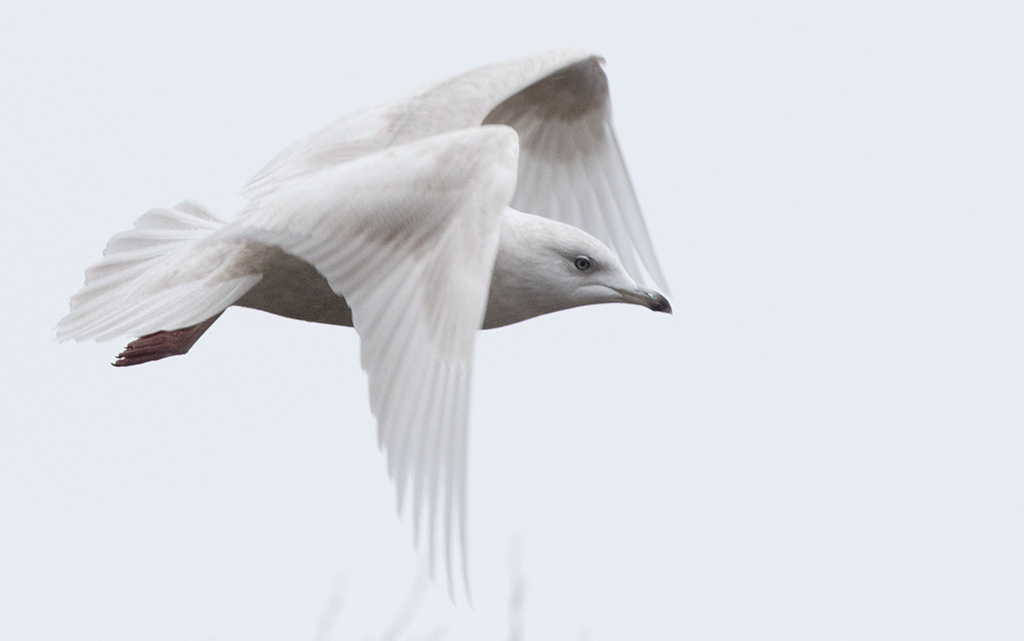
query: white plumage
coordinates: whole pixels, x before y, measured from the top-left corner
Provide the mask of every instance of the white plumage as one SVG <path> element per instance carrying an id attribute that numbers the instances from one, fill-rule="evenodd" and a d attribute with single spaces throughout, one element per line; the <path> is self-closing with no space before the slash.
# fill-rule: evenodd
<path id="1" fill-rule="evenodd" d="M 454 540 L 463 556 L 467 414 L 474 332 L 575 306 L 608 302 L 636 303 L 657 311 L 671 311 L 663 296 L 638 286 L 642 268 L 661 285 L 663 280 L 611 127 L 607 83 L 598 58 L 581 52 L 554 52 L 468 72 L 401 100 L 355 113 L 296 143 L 268 164 L 244 190 L 251 200 L 235 220 L 226 224 L 192 201 L 146 213 L 131 230 L 111 238 L 101 262 L 87 270 L 85 287 L 71 299 L 71 311 L 58 325 L 58 338 L 106 340 L 121 335 L 137 336 L 116 364 L 130 365 L 185 352 L 228 306 L 241 305 L 308 321 L 354 326 L 361 339 L 361 363 L 368 376 L 371 407 L 378 423 L 378 438 L 397 488 L 400 507 L 411 502 L 418 539 L 424 539 L 433 565 L 437 540 L 441 540 L 450 588 L 454 587 Z"/>

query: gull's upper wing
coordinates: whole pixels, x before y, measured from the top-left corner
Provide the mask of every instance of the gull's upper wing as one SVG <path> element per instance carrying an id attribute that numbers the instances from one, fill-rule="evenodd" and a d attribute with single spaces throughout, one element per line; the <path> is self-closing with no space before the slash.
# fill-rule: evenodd
<path id="1" fill-rule="evenodd" d="M 628 273 L 639 281 L 643 281 L 637 258 L 660 288 L 668 289 L 651 242 L 613 129 L 607 79 L 598 58 L 591 56 L 568 65 L 522 89 L 496 106 L 484 120 L 485 124 L 506 124 L 516 129 L 520 138 L 519 185 L 512 204 L 514 208 L 571 224 L 597 237 L 616 252 Z"/>
<path id="2" fill-rule="evenodd" d="M 498 243 L 501 215 L 512 196 L 516 180 L 517 136 L 509 127 L 498 126 L 463 130 L 423 139 L 312 173 L 251 204 L 240 218 L 223 230 L 223 236 L 277 247 L 312 264 L 352 309 L 353 323 L 361 339 L 361 360 L 369 380 L 371 408 L 378 421 L 379 441 L 387 456 L 390 474 L 397 484 L 400 508 L 409 493 L 419 540 L 422 518 L 433 565 L 435 536 L 442 539 L 451 581 L 453 525 L 463 532 L 467 413 L 471 360 L 475 331 L 481 327 Z"/>
<path id="3" fill-rule="evenodd" d="M 661 288 L 666 286 L 613 130 L 607 80 L 599 57 L 580 50 L 551 52 L 476 69 L 424 89 L 410 97 L 356 112 L 295 143 L 270 162 L 242 191 L 248 198 L 271 194 L 294 179 L 365 154 L 430 135 L 485 124 L 506 124 L 516 129 L 520 137 L 519 182 L 512 205 L 518 209 L 572 224 L 596 236 L 616 251 L 630 275 L 642 281 L 640 263 Z"/>

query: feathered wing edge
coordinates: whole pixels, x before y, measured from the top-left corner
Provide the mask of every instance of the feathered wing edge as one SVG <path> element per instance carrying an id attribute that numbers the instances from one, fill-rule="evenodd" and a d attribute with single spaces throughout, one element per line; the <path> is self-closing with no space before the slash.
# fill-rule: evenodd
<path id="1" fill-rule="evenodd" d="M 238 242 L 216 242 L 211 239 L 226 224 L 197 203 L 187 200 L 171 208 L 153 209 L 138 219 L 131 230 L 114 235 L 108 243 L 101 260 L 86 271 L 85 284 L 71 299 L 69 312 L 57 325 L 58 340 L 107 340 L 122 336 L 140 336 L 163 330 L 172 330 L 197 324 L 223 311 L 260 280 L 260 275 L 244 269 L 237 259 L 246 249 Z"/>

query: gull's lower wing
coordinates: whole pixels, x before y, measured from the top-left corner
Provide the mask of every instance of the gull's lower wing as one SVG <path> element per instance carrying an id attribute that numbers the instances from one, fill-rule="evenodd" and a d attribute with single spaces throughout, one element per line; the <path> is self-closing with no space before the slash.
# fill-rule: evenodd
<path id="1" fill-rule="evenodd" d="M 229 236 L 278 247 L 314 266 L 352 309 L 353 324 L 361 339 L 362 364 L 369 378 L 371 408 L 378 421 L 379 442 L 387 455 L 389 471 L 397 486 L 400 510 L 405 499 L 411 500 L 419 540 L 424 533 L 433 567 L 436 539 L 442 540 L 451 590 L 454 586 L 452 575 L 453 540 L 458 540 L 465 573 L 464 520 L 468 397 L 474 336 L 483 318 L 499 236 L 501 213 L 512 197 L 516 178 L 518 145 L 516 133 L 506 126 L 467 129 L 430 137 L 315 172 L 254 203 L 224 233 Z"/>

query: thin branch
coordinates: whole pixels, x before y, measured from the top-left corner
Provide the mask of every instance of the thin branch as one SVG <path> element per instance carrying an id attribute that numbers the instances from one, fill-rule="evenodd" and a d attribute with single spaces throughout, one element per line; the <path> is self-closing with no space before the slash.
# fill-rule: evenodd
<path id="1" fill-rule="evenodd" d="M 336 575 L 334 583 L 328 601 L 322 614 L 316 631 L 315 641 L 329 641 L 330 634 L 340 615 L 343 606 L 345 586 L 347 579 L 340 570 Z"/>

